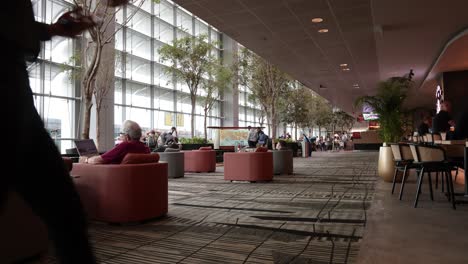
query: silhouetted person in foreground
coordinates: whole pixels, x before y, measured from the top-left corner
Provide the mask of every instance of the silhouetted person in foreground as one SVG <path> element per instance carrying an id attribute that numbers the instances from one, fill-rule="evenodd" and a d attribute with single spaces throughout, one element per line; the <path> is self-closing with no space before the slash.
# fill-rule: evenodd
<path id="1" fill-rule="evenodd" d="M 93 264 L 95 260 L 88 239 L 85 215 L 78 195 L 68 172 L 65 168 L 61 155 L 47 131 L 35 107 L 26 68 L 26 61 L 34 62 L 40 51 L 41 41 L 50 40 L 53 36 L 74 37 L 93 25 L 93 18 L 80 15 L 78 10 L 66 13 L 59 18 L 59 22 L 49 25 L 36 22 L 30 0 L 16 0 L 12 1 L 2 1 L 0 9 L 0 38 L 2 57 L 0 61 L 2 76 L 0 83 L 3 102 L 1 112 L 4 118 L 3 122 L 7 127 L 1 131 L 4 139 L 2 148 L 5 152 L 4 165 L 4 170 L 0 177 L 0 215 L 6 201 L 8 191 L 17 192 L 30 206 L 34 212 L 41 218 L 48 228 L 49 236 L 54 243 L 57 257 L 60 263 Z M 110 1 L 110 5 L 125 3 L 128 1 Z M 8 166 L 9 174 L 4 171 Z M 14 139 L 10 136 L 15 133 Z"/>

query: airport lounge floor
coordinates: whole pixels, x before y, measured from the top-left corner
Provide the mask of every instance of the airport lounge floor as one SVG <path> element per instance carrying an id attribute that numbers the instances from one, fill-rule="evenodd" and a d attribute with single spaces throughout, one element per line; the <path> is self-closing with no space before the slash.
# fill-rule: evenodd
<path id="1" fill-rule="evenodd" d="M 378 152 L 313 153 L 312 159 L 294 158 L 294 175 L 277 175 L 270 183 L 241 183 L 224 181 L 222 167 L 218 167 L 216 173 L 186 174 L 185 178 L 169 180 L 169 212 L 167 217 L 142 224 L 118 226 L 93 222 L 90 231 L 96 254 L 101 263 L 127 264 L 146 263 L 455 263 L 468 263 L 468 255 L 464 249 L 468 227 L 468 205 L 462 205 L 454 212 L 444 197 L 438 195 L 435 202 L 430 202 L 423 190 L 421 208 L 412 208 L 414 185 L 409 185 L 403 202 L 390 195 L 390 184 L 382 182 L 376 175 Z"/>

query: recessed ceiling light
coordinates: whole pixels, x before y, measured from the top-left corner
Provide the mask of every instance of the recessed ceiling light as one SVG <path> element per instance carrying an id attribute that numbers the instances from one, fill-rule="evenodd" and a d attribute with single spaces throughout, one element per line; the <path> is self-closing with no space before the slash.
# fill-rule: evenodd
<path id="1" fill-rule="evenodd" d="M 342 67 L 347 67 L 349 65 L 345 63 L 344 63 L 339 65 Z"/>
<path id="2" fill-rule="evenodd" d="M 323 22 L 323 18 L 322 18 L 316 17 L 318 18 L 313 18 L 311 21 L 314 23 L 319 23 Z"/>
<path id="3" fill-rule="evenodd" d="M 343 71 L 350 71 L 350 68 L 343 68 Z"/>
<path id="4" fill-rule="evenodd" d="M 360 88 L 359 85 L 360 84 L 353 84 L 353 87 L 356 88 Z"/>
<path id="5" fill-rule="evenodd" d="M 321 33 L 326 33 L 330 30 L 326 29 L 319 29 L 318 32 Z"/>

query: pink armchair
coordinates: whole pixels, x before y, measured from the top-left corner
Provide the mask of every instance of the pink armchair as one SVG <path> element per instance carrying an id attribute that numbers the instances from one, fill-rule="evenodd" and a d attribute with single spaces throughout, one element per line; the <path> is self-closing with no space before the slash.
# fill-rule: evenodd
<path id="1" fill-rule="evenodd" d="M 224 153 L 224 179 L 232 181 L 234 180 L 239 181 L 248 181 L 252 182 L 261 181 L 271 181 L 273 178 L 273 156 L 272 152 L 238 152 L 236 153 Z"/>
<path id="2" fill-rule="evenodd" d="M 200 150 L 184 151 L 184 160 L 185 172 L 214 172 L 216 169 L 216 152 L 213 150 L 204 149 Z"/>
<path id="3" fill-rule="evenodd" d="M 140 221 L 158 217 L 164 215 L 168 212 L 168 163 L 152 163 L 136 164 L 99 165 L 83 164 L 74 164 L 71 174 L 74 178 L 75 183 L 86 211 L 90 218 L 102 221 L 119 223 Z"/>

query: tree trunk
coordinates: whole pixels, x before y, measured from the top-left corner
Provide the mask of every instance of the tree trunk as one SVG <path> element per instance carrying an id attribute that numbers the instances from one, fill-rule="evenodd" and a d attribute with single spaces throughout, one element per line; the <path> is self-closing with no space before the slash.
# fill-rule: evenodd
<path id="1" fill-rule="evenodd" d="M 204 135 L 205 143 L 208 143 L 207 138 L 207 119 L 208 111 L 209 110 L 205 109 L 204 114 Z"/>
<path id="2" fill-rule="evenodd" d="M 295 139 L 297 142 L 297 125 L 295 122 Z"/>
<path id="3" fill-rule="evenodd" d="M 321 136 L 321 126 L 318 126 L 319 130 L 319 139 Z"/>
<path id="4" fill-rule="evenodd" d="M 82 136 L 83 139 L 89 139 L 90 125 L 90 120 L 91 110 L 93 105 L 92 100 L 94 92 L 95 86 L 95 80 L 101 61 L 102 50 L 103 46 L 101 44 L 101 36 L 97 33 L 97 39 L 94 40 L 94 52 L 92 56 L 91 62 L 85 71 L 85 75 L 83 76 L 82 89 L 82 97 L 84 100 L 85 108 L 83 129 Z M 84 55 L 86 58 L 86 51 Z"/>
<path id="5" fill-rule="evenodd" d="M 271 109 L 273 110 L 271 116 L 272 116 L 271 120 L 272 122 L 271 127 L 272 127 L 271 131 L 272 149 L 276 149 L 275 143 L 274 145 L 273 143 L 274 141 L 277 137 L 276 133 L 278 124 L 277 125 L 277 120 L 274 111 L 274 107 Z"/>
<path id="6" fill-rule="evenodd" d="M 272 129 L 271 133 L 272 137 L 270 138 L 275 139 L 276 137 L 277 127 L 278 123 L 277 125 L 276 111 L 274 103 L 271 107 L 271 117 Z"/>
<path id="7" fill-rule="evenodd" d="M 87 99 L 86 98 L 85 103 L 84 124 L 83 125 L 82 139 L 89 139 L 90 125 L 91 116 L 91 112 L 93 104 L 92 101 L 92 97 L 91 99 Z"/>
<path id="8" fill-rule="evenodd" d="M 98 150 L 100 150 L 100 142 L 101 136 L 100 132 L 101 122 L 100 118 L 101 116 L 101 106 L 97 106 L 96 104 L 96 142 Z"/>
<path id="9" fill-rule="evenodd" d="M 195 134 L 195 120 L 196 100 L 196 95 L 191 95 L 191 102 L 192 106 L 191 111 L 191 137 L 193 138 Z"/>

